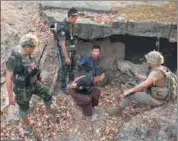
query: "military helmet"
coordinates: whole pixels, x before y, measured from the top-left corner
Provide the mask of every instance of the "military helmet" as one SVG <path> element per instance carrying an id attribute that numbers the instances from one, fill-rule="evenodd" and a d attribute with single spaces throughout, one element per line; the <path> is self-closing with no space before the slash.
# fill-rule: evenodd
<path id="1" fill-rule="evenodd" d="M 155 65 L 159 65 L 164 63 L 164 58 L 162 54 L 161 53 L 154 50 L 154 51 L 149 52 L 146 56 L 145 54 L 145 57 L 147 61 L 147 63 L 149 63 Z"/>
<path id="2" fill-rule="evenodd" d="M 20 39 L 20 44 L 22 47 L 29 46 L 32 48 L 33 48 L 37 47 L 39 42 L 37 36 L 30 33 L 25 35 Z"/>

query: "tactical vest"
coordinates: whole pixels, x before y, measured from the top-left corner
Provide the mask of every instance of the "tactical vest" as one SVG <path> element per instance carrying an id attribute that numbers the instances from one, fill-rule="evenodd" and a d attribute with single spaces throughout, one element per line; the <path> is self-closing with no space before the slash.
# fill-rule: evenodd
<path id="1" fill-rule="evenodd" d="M 11 56 L 9 56 L 17 61 L 17 63 L 15 69 L 13 73 L 13 77 L 12 80 L 14 85 L 18 87 L 25 88 L 23 87 L 27 87 L 29 86 L 36 81 L 36 79 L 33 83 L 31 80 L 32 80 L 31 78 L 35 76 L 37 77 L 35 78 L 39 78 L 40 72 L 41 71 L 37 68 L 35 68 L 30 72 L 29 73 L 28 68 L 23 62 L 21 56 L 19 56 L 15 50 L 13 50 Z"/>
<path id="2" fill-rule="evenodd" d="M 58 23 L 57 26 L 57 43 L 60 43 L 59 42 L 59 37 L 61 33 L 61 32 L 65 32 L 66 42 L 66 47 L 68 47 L 68 50 L 71 51 L 75 50 L 75 46 L 76 40 L 74 39 L 73 32 L 74 27 L 72 24 L 72 28 L 70 32 L 68 28 L 67 22 L 65 19 L 62 23 Z M 58 44 L 59 47 L 61 46 Z"/>
<path id="3" fill-rule="evenodd" d="M 168 100 L 172 100 L 172 101 L 176 99 L 177 97 L 177 76 L 173 73 L 166 67 L 162 67 L 164 68 L 157 68 L 153 70 L 158 71 L 159 71 L 164 74 L 164 75 L 166 79 L 166 80 L 164 88 L 160 87 L 152 87 L 151 89 L 153 97 L 155 95 L 157 94 L 155 93 L 159 93 L 163 95 L 160 95 L 160 99 L 164 99 L 168 101 Z"/>
<path id="4" fill-rule="evenodd" d="M 63 23 L 58 23 L 57 26 L 57 41 L 59 41 L 59 37 L 61 33 L 61 32 L 65 32 L 66 41 L 69 41 L 71 38 L 70 32 L 69 32 L 66 21 L 61 22 Z M 60 45 L 59 44 L 59 46 L 60 46 Z"/>

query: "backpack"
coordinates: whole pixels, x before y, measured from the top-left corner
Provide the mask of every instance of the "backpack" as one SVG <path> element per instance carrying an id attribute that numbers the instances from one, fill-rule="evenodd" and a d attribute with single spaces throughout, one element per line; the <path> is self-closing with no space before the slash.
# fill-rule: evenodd
<path id="1" fill-rule="evenodd" d="M 162 68 L 157 68 L 154 70 L 158 70 L 160 71 L 165 75 L 166 79 L 165 87 L 168 89 L 168 98 L 167 96 L 166 100 L 171 100 L 173 101 L 177 99 L 177 76 L 166 67 L 165 66 Z"/>

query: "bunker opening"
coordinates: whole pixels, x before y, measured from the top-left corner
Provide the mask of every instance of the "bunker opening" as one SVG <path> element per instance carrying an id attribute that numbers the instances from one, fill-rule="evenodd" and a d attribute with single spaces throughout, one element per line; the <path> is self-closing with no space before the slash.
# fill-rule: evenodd
<path id="1" fill-rule="evenodd" d="M 108 67 L 111 69 L 115 69 L 114 67 L 114 63 L 118 60 L 126 60 L 130 61 L 135 64 L 141 64 L 144 62 L 146 62 L 145 55 L 149 52 L 153 50 L 154 50 L 158 51 L 162 53 L 164 57 L 164 65 L 174 72 L 177 70 L 177 42 L 172 43 L 167 40 L 169 39 L 160 38 L 158 42 L 158 38 L 152 37 L 131 36 L 127 34 L 125 35 L 113 35 L 107 38 L 99 38 L 92 40 L 84 40 L 80 39 L 79 42 L 78 54 L 85 54 L 90 53 L 90 48 L 91 50 L 92 45 L 100 45 L 103 51 L 103 54 L 101 54 L 101 64 L 102 62 L 104 67 Z M 116 60 L 110 58 L 115 57 L 116 55 Z M 110 65 L 108 65 L 107 61 L 109 61 Z M 111 66 L 110 68 L 111 64 L 113 64 L 112 67 Z M 111 61 L 108 60 L 112 59 L 111 60 Z"/>

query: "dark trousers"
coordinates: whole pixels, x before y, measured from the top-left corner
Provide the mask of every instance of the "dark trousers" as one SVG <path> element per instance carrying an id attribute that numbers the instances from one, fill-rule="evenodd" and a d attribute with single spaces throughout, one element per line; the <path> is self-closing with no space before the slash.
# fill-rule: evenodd
<path id="1" fill-rule="evenodd" d="M 98 105 L 101 91 L 99 89 L 95 88 L 94 88 L 90 91 L 92 92 L 88 95 L 77 93 L 76 94 L 75 90 L 70 90 L 70 94 L 75 100 L 78 105 L 82 107 L 83 111 L 83 114 L 86 116 L 91 116 L 92 114 L 92 107 L 94 107 Z"/>

